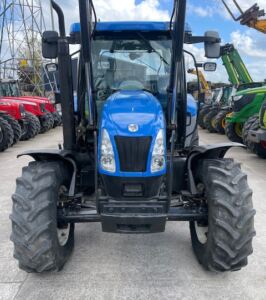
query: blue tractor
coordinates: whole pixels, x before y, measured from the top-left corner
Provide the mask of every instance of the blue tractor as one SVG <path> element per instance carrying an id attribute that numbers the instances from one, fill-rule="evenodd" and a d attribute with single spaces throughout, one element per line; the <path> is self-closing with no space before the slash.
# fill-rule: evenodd
<path id="1" fill-rule="evenodd" d="M 184 44 L 204 43 L 207 58 L 218 58 L 220 54 L 220 37 L 215 31 L 207 31 L 204 36 L 193 36 L 191 31 L 185 24 L 186 0 L 175 0 L 171 22 L 98 22 L 92 0 L 79 0 L 80 22 L 72 25 L 70 35 L 66 35 L 63 11 L 53 0 L 52 5 L 59 19 L 59 32 L 51 31 L 44 32 L 42 41 L 43 57 L 58 60 L 60 92 L 56 100 L 61 101 L 64 144 L 57 150 L 30 151 L 21 155 L 30 155 L 35 160 L 22 170 L 22 175 L 17 181 L 16 191 L 13 196 L 12 225 L 12 240 L 14 244 L 14 256 L 19 262 L 19 267 L 28 273 L 61 270 L 74 247 L 74 224 L 82 222 L 101 222 L 103 232 L 144 234 L 163 232 L 167 221 L 189 221 L 193 249 L 199 262 L 208 270 L 219 272 L 238 270 L 247 264 L 247 258 L 252 252 L 252 239 L 254 235 L 254 210 L 252 204 L 252 192 L 248 186 L 246 175 L 242 173 L 239 164 L 224 156 L 230 147 L 243 145 L 232 143 L 199 146 L 197 126 L 198 104 L 187 92 L 184 52 L 192 56 L 197 67 L 195 57 L 182 48 Z M 69 49 L 70 44 L 80 44 L 76 103 L 74 108 L 71 55 Z"/>

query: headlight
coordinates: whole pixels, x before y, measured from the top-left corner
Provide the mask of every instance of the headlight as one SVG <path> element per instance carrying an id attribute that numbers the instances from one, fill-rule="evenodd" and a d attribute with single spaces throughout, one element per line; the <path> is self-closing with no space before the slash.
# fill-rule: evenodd
<path id="1" fill-rule="evenodd" d="M 238 101 L 242 99 L 243 97 L 243 95 L 238 95 L 240 96 L 235 96 L 233 97 L 233 101 Z"/>
<path id="2" fill-rule="evenodd" d="M 102 169 L 103 169 L 110 172 L 114 172 L 116 171 L 116 167 L 114 153 L 113 148 L 108 132 L 104 129 L 103 128 L 101 140 L 100 157 L 100 162 Z"/>
<path id="3" fill-rule="evenodd" d="M 164 134 L 163 129 L 160 129 L 158 133 L 155 141 L 153 150 L 152 154 L 151 167 L 151 173 L 158 172 L 164 169 L 165 165 L 165 151 Z"/>

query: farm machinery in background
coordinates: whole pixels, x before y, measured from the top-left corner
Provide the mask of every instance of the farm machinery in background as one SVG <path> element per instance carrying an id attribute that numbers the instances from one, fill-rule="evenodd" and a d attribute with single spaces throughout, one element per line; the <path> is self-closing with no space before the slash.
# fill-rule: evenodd
<path id="1" fill-rule="evenodd" d="M 240 98 L 244 105 L 245 100 L 249 105 L 252 113 L 248 113 L 244 108 L 245 118 L 240 119 L 241 116 L 239 116 L 239 122 L 242 128 L 242 133 L 240 138 L 239 134 L 231 139 L 242 140 L 245 145 L 253 152 L 257 154 L 260 158 L 266 158 L 266 133 L 265 135 L 266 124 L 265 105 L 266 93 L 265 89 L 262 84 L 262 88 L 257 90 L 249 90 L 246 94 L 240 93 L 236 95 L 236 101 Z M 240 23 L 241 25 L 250 27 L 262 33 L 266 34 L 266 24 L 265 11 L 255 4 L 245 11 L 240 7 L 236 0 L 232 0 L 239 13 L 236 17 L 232 10 L 227 3 L 223 0 L 222 1 L 233 20 Z M 255 103 L 256 108 L 254 110 L 254 105 L 250 102 L 251 97 Z M 258 114 L 258 109 L 261 111 Z M 258 95 L 255 93 L 258 92 Z"/>
<path id="2" fill-rule="evenodd" d="M 232 44 L 227 44 L 221 47 L 221 58 L 228 75 L 230 83 L 232 84 L 231 88 L 227 87 L 224 88 L 225 95 L 220 98 L 224 101 L 218 101 L 216 100 L 212 106 L 208 105 L 202 108 L 202 112 L 200 114 L 202 122 L 202 127 L 207 129 L 211 132 L 225 133 L 230 140 L 236 142 L 242 142 L 242 131 L 243 125 L 247 119 L 255 113 L 258 113 L 262 103 L 261 94 L 264 93 L 264 82 L 253 82 L 253 81 L 244 63 L 237 50 Z"/>
<path id="3" fill-rule="evenodd" d="M 256 4 L 252 5 L 250 8 L 245 11 L 242 9 L 236 0 L 233 0 L 234 5 L 237 10 L 238 10 L 239 14 L 240 15 L 236 16 L 232 9 L 229 6 L 226 2 L 226 1 L 222 0 L 223 3 L 225 7 L 233 19 L 234 21 L 238 22 L 242 25 L 247 26 L 251 28 L 253 28 L 265 34 L 266 32 L 266 19 L 262 17 L 265 17 L 265 13 L 264 9 L 260 9 L 260 7 Z"/>
<path id="4" fill-rule="evenodd" d="M 243 141 L 249 150 L 256 154 L 260 157 L 265 159 L 266 157 L 266 102 L 265 100 L 261 107 L 259 115 L 255 115 L 249 118 L 246 122 L 243 128 Z"/>
<path id="5" fill-rule="evenodd" d="M 0 80 L 0 117 L 6 121 L 10 125 L 13 132 L 12 137 L 12 142 L 5 142 L 9 139 L 0 138 L 0 150 L 4 150 L 20 140 L 27 140 L 32 138 L 39 133 L 43 133 L 57 126 L 61 125 L 61 116 L 57 111 L 54 104 L 49 99 L 44 97 L 26 96 L 22 96 L 19 89 L 17 81 L 13 80 Z M 9 131 L 4 121 L 2 132 Z"/>

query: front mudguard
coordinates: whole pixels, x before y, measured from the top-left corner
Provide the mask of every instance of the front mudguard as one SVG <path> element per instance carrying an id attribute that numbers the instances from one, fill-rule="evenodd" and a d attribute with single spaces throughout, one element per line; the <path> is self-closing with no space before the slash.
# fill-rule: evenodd
<path id="1" fill-rule="evenodd" d="M 193 147 L 189 154 L 188 153 L 187 162 L 188 186 L 189 190 L 192 195 L 196 195 L 197 194 L 197 190 L 195 182 L 194 174 L 195 172 L 194 167 L 199 160 L 206 159 L 215 159 L 224 158 L 225 155 L 228 150 L 233 147 L 240 147 L 244 148 L 246 147 L 242 144 L 238 143 L 223 143 L 219 144 L 205 145 Z"/>
<path id="2" fill-rule="evenodd" d="M 47 149 L 43 150 L 39 150 L 27 151 L 20 154 L 16 157 L 18 158 L 22 156 L 28 156 L 32 157 L 35 161 L 61 161 L 63 162 L 72 168 L 73 174 L 72 173 L 72 178 L 69 190 L 69 197 L 73 197 L 75 193 L 76 180 L 77 170 L 77 165 L 72 151 L 62 150 L 54 150 Z"/>

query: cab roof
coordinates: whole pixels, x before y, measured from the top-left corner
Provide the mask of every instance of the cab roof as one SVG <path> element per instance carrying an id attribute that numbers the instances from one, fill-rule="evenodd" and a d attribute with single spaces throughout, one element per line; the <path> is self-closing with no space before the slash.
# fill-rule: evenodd
<path id="1" fill-rule="evenodd" d="M 100 32 L 103 31 L 111 31 L 109 32 L 116 31 L 162 31 L 166 32 L 169 31 L 170 23 L 168 22 L 162 22 L 140 21 L 118 21 L 116 22 L 97 22 L 96 31 Z M 74 23 L 73 25 L 72 23 L 70 30 L 70 34 L 73 34 L 80 33 L 80 23 Z M 185 31 L 190 32 L 191 30 L 188 24 L 186 24 L 186 28 Z"/>

